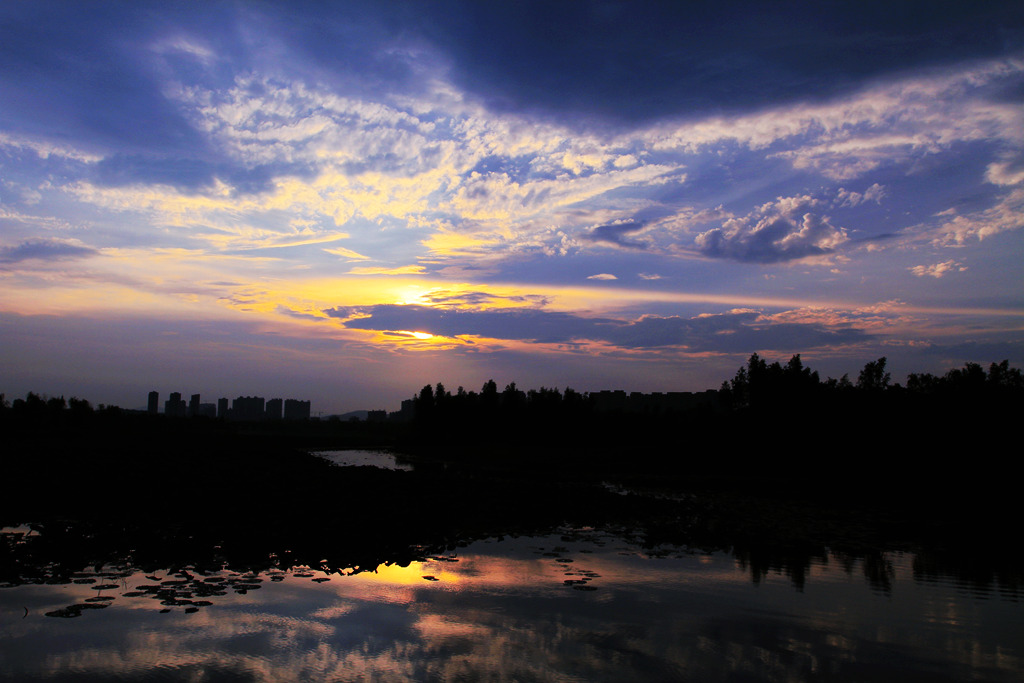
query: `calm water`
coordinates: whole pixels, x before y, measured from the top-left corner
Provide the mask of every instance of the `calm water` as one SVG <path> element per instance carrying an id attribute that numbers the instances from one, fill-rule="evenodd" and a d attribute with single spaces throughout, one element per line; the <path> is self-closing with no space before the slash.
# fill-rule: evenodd
<path id="1" fill-rule="evenodd" d="M 777 571 L 754 572 L 727 554 L 690 554 L 669 548 L 651 554 L 610 533 L 565 530 L 557 535 L 484 540 L 431 560 L 350 575 L 328 575 L 313 568 L 256 574 L 116 571 L 78 573 L 76 583 L 0 587 L 0 675 L 5 680 L 369 681 L 442 680 L 590 681 L 728 680 L 1024 681 L 1024 608 L 1017 593 L 995 586 L 986 591 L 945 580 L 916 578 L 912 554 L 883 555 L 870 563 L 831 556 L 816 560 L 798 581 Z M 73 605 L 105 605 L 100 608 L 68 608 Z"/>
<path id="2" fill-rule="evenodd" d="M 413 471 L 413 466 L 407 463 L 399 462 L 394 454 L 386 451 L 372 450 L 335 450 L 313 451 L 313 454 L 339 466 L 369 466 L 391 470 Z"/>

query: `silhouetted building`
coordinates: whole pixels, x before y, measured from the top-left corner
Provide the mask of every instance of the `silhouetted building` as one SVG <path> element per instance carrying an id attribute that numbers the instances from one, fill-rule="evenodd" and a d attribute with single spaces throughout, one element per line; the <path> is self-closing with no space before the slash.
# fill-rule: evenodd
<path id="1" fill-rule="evenodd" d="M 367 413 L 367 422 L 385 422 L 387 419 L 387 410 L 368 410 Z"/>
<path id="2" fill-rule="evenodd" d="M 292 399 L 287 399 L 284 403 L 284 419 L 289 420 L 308 420 L 310 416 L 310 401 L 303 401 Z"/>
<path id="3" fill-rule="evenodd" d="M 395 413 L 392 413 L 392 419 L 400 421 L 411 421 L 415 416 L 416 412 L 414 399 L 406 399 L 401 402 L 401 406 L 399 411 Z"/>
<path id="4" fill-rule="evenodd" d="M 199 414 L 200 398 L 200 394 L 191 395 L 188 407 L 188 415 L 193 418 Z"/>
<path id="5" fill-rule="evenodd" d="M 172 392 L 169 398 L 165 403 L 164 414 L 169 417 L 184 417 L 186 414 L 186 409 L 187 407 L 185 401 L 181 399 L 181 394 L 178 392 Z"/>
<path id="6" fill-rule="evenodd" d="M 233 400 L 230 416 L 233 420 L 256 421 L 263 419 L 265 415 L 265 399 L 262 397 L 242 397 L 240 396 Z"/>
<path id="7" fill-rule="evenodd" d="M 199 403 L 197 413 L 196 411 L 196 416 L 215 418 L 217 415 L 217 406 L 212 403 Z"/>
<path id="8" fill-rule="evenodd" d="M 274 399 L 271 399 L 266 402 L 266 418 L 272 420 L 278 420 L 282 419 L 283 409 L 283 401 L 279 397 Z"/>
<path id="9" fill-rule="evenodd" d="M 156 391 L 151 391 L 148 395 L 148 414 L 158 414 L 159 397 L 159 393 Z"/>
<path id="10" fill-rule="evenodd" d="M 217 411 L 216 415 L 218 418 L 225 419 L 228 417 L 229 409 L 229 399 L 225 398 L 219 398 L 217 404 Z"/>

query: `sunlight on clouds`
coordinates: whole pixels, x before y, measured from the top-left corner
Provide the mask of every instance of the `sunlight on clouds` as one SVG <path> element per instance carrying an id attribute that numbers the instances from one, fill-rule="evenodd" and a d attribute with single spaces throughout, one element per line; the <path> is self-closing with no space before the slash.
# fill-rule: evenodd
<path id="1" fill-rule="evenodd" d="M 1000 140 L 1018 146 L 1024 143 L 1024 113 L 1014 104 L 985 99 L 985 89 L 992 81 L 1024 73 L 1024 60 L 1009 59 L 958 69 L 927 77 L 907 78 L 896 82 L 869 87 L 850 96 L 821 104 L 790 105 L 753 114 L 654 127 L 647 136 L 653 149 L 696 151 L 732 140 L 755 150 L 771 148 L 785 141 L 791 149 L 772 152 L 775 156 L 790 159 L 796 168 L 814 168 L 835 179 L 853 178 L 887 161 L 903 162 L 910 154 L 933 154 L 955 143 L 974 140 Z"/>
<path id="2" fill-rule="evenodd" d="M 442 228 L 425 238 L 422 243 L 434 256 L 467 256 L 482 257 L 507 241 L 510 235 L 506 230 L 504 234 L 484 231 L 462 232 Z"/>
<path id="3" fill-rule="evenodd" d="M 351 260 L 368 260 L 369 257 L 348 249 L 341 247 L 335 247 L 333 248 L 324 248 L 322 251 Z"/>
<path id="4" fill-rule="evenodd" d="M 951 272 L 963 272 L 968 268 L 952 260 L 943 262 L 931 265 L 921 265 L 910 267 L 909 270 L 915 275 L 919 277 L 929 276 L 938 279 Z"/>
<path id="5" fill-rule="evenodd" d="M 1003 232 L 1024 229 L 1024 188 L 1018 188 L 1000 197 L 995 205 L 985 210 L 964 215 L 958 215 L 953 209 L 943 213 L 952 217 L 942 223 L 933 238 L 933 243 L 940 245 L 960 245 L 975 239 L 979 241 Z"/>
<path id="6" fill-rule="evenodd" d="M 22 149 L 31 151 L 41 159 L 48 159 L 52 157 L 64 158 L 87 163 L 96 163 L 103 159 L 103 155 L 85 151 L 66 144 L 61 144 L 42 139 L 19 135 L 14 135 L 0 130 L 0 146 L 12 150 L 18 150 Z"/>
<path id="7" fill-rule="evenodd" d="M 421 274 L 425 270 L 423 266 L 406 266 L 390 268 L 385 267 L 363 266 L 357 266 L 352 268 L 347 272 L 351 275 L 406 275 Z"/>

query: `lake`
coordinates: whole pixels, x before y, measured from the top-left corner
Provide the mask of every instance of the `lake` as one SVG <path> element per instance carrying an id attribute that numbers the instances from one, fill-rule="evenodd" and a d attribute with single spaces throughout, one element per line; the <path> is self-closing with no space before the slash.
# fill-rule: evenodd
<path id="1" fill-rule="evenodd" d="M 751 680 L 908 681 L 1024 681 L 1024 607 L 1018 585 L 964 580 L 931 568 L 927 557 L 893 552 L 858 559 L 825 552 L 794 571 L 791 566 L 767 566 L 723 552 L 704 553 L 666 546 L 646 549 L 618 531 L 563 528 L 546 535 L 485 539 L 404 566 L 386 565 L 354 574 L 326 573 L 315 567 L 281 567 L 257 572 L 121 566 L 78 571 L 62 582 L 0 586 L 0 676 L 3 680 L 260 681 L 417 681 L 450 680 L 580 681 Z"/>
<path id="2" fill-rule="evenodd" d="M 350 450 L 330 450 L 312 451 L 312 454 L 340 467 L 361 466 L 370 466 L 389 470 L 412 471 L 414 466 L 405 462 L 399 462 L 395 454 L 386 451 L 374 450 L 348 449 Z"/>

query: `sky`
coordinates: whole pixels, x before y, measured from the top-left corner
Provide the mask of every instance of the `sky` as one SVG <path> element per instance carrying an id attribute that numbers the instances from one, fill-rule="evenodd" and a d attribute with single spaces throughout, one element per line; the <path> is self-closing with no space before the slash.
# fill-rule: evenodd
<path id="1" fill-rule="evenodd" d="M 136 408 L 150 391 L 200 393 L 205 401 L 246 394 L 311 400 L 314 415 L 397 407 L 426 383 L 477 390 L 492 377 L 501 386 L 694 392 L 717 387 L 754 353 L 785 363 L 794 353 L 824 376 L 856 375 L 866 362 L 884 356 L 896 382 L 911 372 L 939 373 L 967 362 L 1024 362 L 1024 4 L 1012 2 L 479 2 L 458 0 L 290 3 L 229 1 L 93 3 L 14 0 L 0 4 L 0 387 L 9 400 L 32 391 Z"/>

